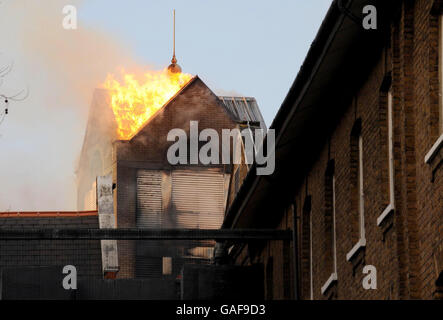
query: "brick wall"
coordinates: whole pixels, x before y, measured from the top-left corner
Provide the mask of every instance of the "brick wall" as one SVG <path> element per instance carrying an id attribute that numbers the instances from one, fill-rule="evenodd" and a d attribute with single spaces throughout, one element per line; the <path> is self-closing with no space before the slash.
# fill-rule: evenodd
<path id="1" fill-rule="evenodd" d="M 294 203 L 276 205 L 275 211 L 279 211 L 281 206 L 287 207 L 278 228 L 292 228 L 286 222 L 293 217 L 290 207 L 294 206 L 298 224 L 298 239 L 300 256 L 299 271 L 302 298 L 310 299 L 310 245 L 312 245 L 312 278 L 314 299 L 433 299 L 442 295 L 436 281 L 443 271 L 441 248 L 443 224 L 443 186 L 442 149 L 430 163 L 425 163 L 424 158 L 441 133 L 438 127 L 439 96 L 438 57 L 438 14 L 441 10 L 441 1 L 417 0 L 403 2 L 399 16 L 392 20 L 390 39 L 364 84 L 354 92 L 352 102 L 348 105 L 318 156 L 312 162 L 301 183 L 295 183 L 289 188 Z M 325 232 L 325 180 L 325 173 L 330 159 L 335 161 L 335 175 L 337 270 L 338 280 L 322 295 L 321 288 L 331 274 L 330 268 L 325 267 L 325 251 L 329 251 L 329 237 Z M 355 164 L 352 160 L 352 130 L 357 120 L 361 122 L 361 133 L 363 141 L 363 160 L 364 224 L 367 244 L 348 260 L 346 256 L 357 243 L 356 231 L 355 178 Z M 282 277 L 284 261 L 281 245 L 274 241 L 252 250 L 250 246 L 243 247 L 235 256 L 238 264 L 265 263 L 273 256 L 273 294 L 265 296 L 276 298 L 291 298 L 282 294 L 285 283 Z M 384 87 L 387 78 L 392 78 L 393 109 L 394 181 L 395 211 L 378 226 L 377 220 L 389 203 L 387 127 L 387 93 Z M 364 265 L 374 265 L 377 271 L 377 290 L 365 290 L 362 285 Z M 303 213 L 303 206 L 308 195 L 312 201 L 310 216 Z M 310 232 L 307 219 L 312 219 Z M 338 110 L 342 106 L 331 106 Z"/>
<path id="2" fill-rule="evenodd" d="M 101 252 L 100 240 L 30 240 L 4 240 L 0 242 L 0 268 L 56 266 L 74 265 L 77 269 L 77 275 L 102 278 Z M 39 228 L 37 229 L 52 228 L 92 228 L 99 229 L 98 216 L 94 216 L 68 217 L 0 217 L 0 228 L 14 229 Z"/>

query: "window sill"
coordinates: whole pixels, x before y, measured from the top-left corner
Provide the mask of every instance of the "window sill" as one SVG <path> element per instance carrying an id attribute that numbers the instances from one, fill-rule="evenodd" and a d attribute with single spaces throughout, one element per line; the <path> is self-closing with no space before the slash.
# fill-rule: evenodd
<path id="1" fill-rule="evenodd" d="M 361 238 L 347 254 L 346 256 L 346 260 L 349 261 L 356 255 L 358 251 L 366 246 L 366 240 Z"/>
<path id="2" fill-rule="evenodd" d="M 377 219 L 377 226 L 380 226 L 390 214 L 394 212 L 394 206 L 391 202 Z"/>
<path id="3" fill-rule="evenodd" d="M 321 294 L 324 295 L 327 291 L 337 280 L 337 273 L 333 272 L 325 283 L 321 288 Z"/>
<path id="4" fill-rule="evenodd" d="M 442 147 L 443 145 L 443 133 L 437 140 L 426 155 L 425 158 L 425 163 L 430 164 L 430 163 L 434 158 Z"/>

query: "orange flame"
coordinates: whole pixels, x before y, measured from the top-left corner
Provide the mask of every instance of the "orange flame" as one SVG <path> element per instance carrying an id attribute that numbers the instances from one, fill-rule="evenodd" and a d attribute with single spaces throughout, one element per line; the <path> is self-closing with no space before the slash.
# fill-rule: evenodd
<path id="1" fill-rule="evenodd" d="M 149 119 L 192 78 L 192 75 L 183 73 L 172 73 L 165 69 L 160 71 L 151 71 L 144 74 L 140 82 L 136 78 L 135 74 L 122 74 L 123 83 L 118 82 L 112 74 L 108 74 L 104 87 L 110 91 L 111 97 L 111 104 L 117 125 L 117 133 L 120 140 L 129 140 L 143 125 Z"/>

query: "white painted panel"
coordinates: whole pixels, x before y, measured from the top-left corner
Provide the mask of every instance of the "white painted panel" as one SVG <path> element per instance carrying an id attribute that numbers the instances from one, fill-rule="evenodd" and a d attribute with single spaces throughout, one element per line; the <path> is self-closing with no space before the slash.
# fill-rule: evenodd
<path id="1" fill-rule="evenodd" d="M 97 197 L 99 221 L 99 225 L 100 229 L 112 229 L 116 227 L 113 202 L 112 183 L 112 178 L 111 174 L 106 176 L 98 176 L 96 184 L 97 186 Z M 103 273 L 112 272 L 116 272 L 119 270 L 117 240 L 101 240 L 102 263 Z"/>

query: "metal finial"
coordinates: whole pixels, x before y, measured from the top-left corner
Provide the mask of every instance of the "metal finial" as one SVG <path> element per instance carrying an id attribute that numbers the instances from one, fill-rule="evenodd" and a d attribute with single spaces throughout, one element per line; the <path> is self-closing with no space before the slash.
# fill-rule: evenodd
<path id="1" fill-rule="evenodd" d="M 173 64 L 177 63 L 177 60 L 175 54 L 175 8 L 173 11 L 173 57 L 171 61 Z"/>
<path id="2" fill-rule="evenodd" d="M 181 72 L 181 68 L 177 63 L 177 61 L 175 53 L 175 8 L 173 11 L 173 56 L 171 62 L 171 63 L 168 68 L 169 71 L 173 73 L 179 73 Z"/>

